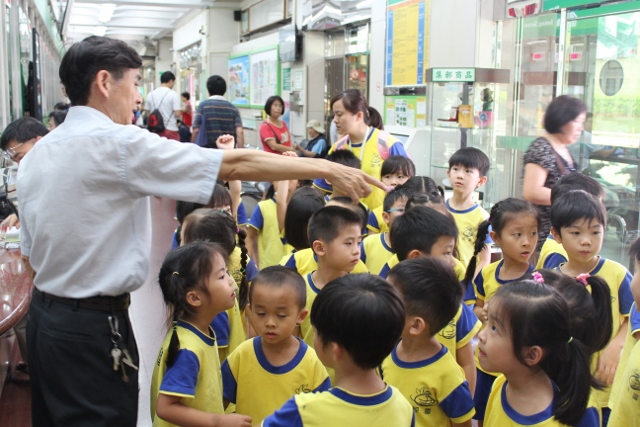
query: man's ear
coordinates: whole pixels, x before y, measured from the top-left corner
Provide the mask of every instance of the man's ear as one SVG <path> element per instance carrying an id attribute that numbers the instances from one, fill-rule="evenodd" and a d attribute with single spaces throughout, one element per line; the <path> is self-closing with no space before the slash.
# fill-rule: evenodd
<path id="1" fill-rule="evenodd" d="M 97 72 L 93 84 L 97 91 L 102 97 L 107 98 L 109 97 L 109 93 L 111 88 L 112 78 L 111 74 L 105 70 L 101 70 Z"/>

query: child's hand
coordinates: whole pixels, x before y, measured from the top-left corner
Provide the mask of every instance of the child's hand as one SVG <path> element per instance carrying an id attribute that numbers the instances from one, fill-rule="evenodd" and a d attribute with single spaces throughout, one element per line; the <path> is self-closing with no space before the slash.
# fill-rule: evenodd
<path id="1" fill-rule="evenodd" d="M 295 151 L 286 151 L 282 153 L 283 156 L 296 157 L 298 157 Z"/>
<path id="2" fill-rule="evenodd" d="M 216 141 L 216 144 L 219 149 L 232 149 L 234 148 L 235 138 L 231 135 L 227 134 L 223 134 L 225 135 L 221 135 Z"/>
<path id="3" fill-rule="evenodd" d="M 616 371 L 618 367 L 621 352 L 621 348 L 612 341 L 604 350 L 601 354 L 598 360 L 597 367 L 595 375 L 597 379 L 605 385 L 609 386 L 612 385 Z"/>
<path id="4" fill-rule="evenodd" d="M 220 424 L 218 425 L 221 427 L 251 427 L 252 418 L 248 416 L 244 415 L 236 414 L 228 414 L 223 416 Z"/>

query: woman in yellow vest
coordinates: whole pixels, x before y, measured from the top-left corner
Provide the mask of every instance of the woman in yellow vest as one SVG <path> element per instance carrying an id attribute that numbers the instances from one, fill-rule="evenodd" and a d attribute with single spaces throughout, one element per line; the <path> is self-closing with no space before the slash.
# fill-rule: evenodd
<path id="1" fill-rule="evenodd" d="M 355 89 L 350 89 L 339 94 L 332 99 L 331 106 L 334 116 L 333 120 L 336 125 L 339 135 L 345 135 L 332 146 L 331 152 L 342 149 L 347 149 L 353 152 L 362 162 L 361 170 L 374 178 L 380 179 L 380 173 L 383 161 L 392 155 L 408 156 L 401 141 L 383 130 L 382 119 L 378 111 L 368 105 L 366 99 L 360 91 Z M 383 190 L 372 187 L 372 193 L 362 200 L 370 209 L 374 209 L 382 204 L 385 194 Z"/>

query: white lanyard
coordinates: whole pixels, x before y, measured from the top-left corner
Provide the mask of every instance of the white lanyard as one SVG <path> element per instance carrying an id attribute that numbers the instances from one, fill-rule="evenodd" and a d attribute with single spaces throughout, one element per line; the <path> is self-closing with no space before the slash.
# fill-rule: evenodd
<path id="1" fill-rule="evenodd" d="M 362 142 L 361 147 L 360 158 L 360 162 L 362 163 L 364 151 L 365 151 L 365 146 L 366 142 L 370 139 L 374 129 L 370 127 L 369 127 L 366 133 L 366 137 L 364 141 Z M 349 151 L 353 152 L 353 150 L 350 137 L 349 136 L 348 148 L 349 146 Z"/>

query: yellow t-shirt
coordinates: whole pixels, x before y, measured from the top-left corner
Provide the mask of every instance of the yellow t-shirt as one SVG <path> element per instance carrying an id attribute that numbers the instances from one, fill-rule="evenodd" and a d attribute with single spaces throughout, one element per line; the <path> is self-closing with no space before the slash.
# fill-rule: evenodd
<path id="1" fill-rule="evenodd" d="M 166 362 L 167 352 L 173 332 L 169 331 L 158 354 L 154 368 L 151 386 L 151 416 L 154 427 L 169 427 L 174 425 L 159 418 L 156 414 L 156 406 L 158 395 L 162 394 L 181 397 L 181 403 L 189 407 L 214 414 L 224 414 L 220 365 L 214 332 L 210 329 L 208 335 L 200 331 L 192 324 L 182 321 L 178 321 L 176 329 L 180 343 L 180 347 L 173 365 L 167 369 Z"/>
<path id="2" fill-rule="evenodd" d="M 470 307 L 462 303 L 454 318 L 440 331 L 434 336 L 438 341 L 447 348 L 449 352 L 455 359 L 457 354 L 457 350 L 467 345 L 480 330 L 482 325 L 480 321 Z"/>
<path id="3" fill-rule="evenodd" d="M 249 221 L 248 225 L 258 231 L 258 247 L 259 269 L 261 270 L 270 266 L 277 265 L 279 260 L 285 255 L 285 248 L 281 238 L 277 217 L 277 211 L 276 202 L 273 198 L 258 203 Z"/>
<path id="4" fill-rule="evenodd" d="M 391 355 L 384 360 L 380 370 L 383 380 L 388 384 L 398 389 L 412 406 L 416 417 L 416 426 L 423 427 L 434 426 L 432 427 L 449 426 L 450 422 L 461 423 L 470 420 L 475 413 L 474 404 L 464 372 L 444 346 L 440 352 L 428 359 L 416 362 L 404 362 L 397 356 L 397 347 L 393 349 Z"/>
<path id="5" fill-rule="evenodd" d="M 556 241 L 551 234 L 549 234 L 542 246 L 538 261 L 536 265 L 536 269 L 552 269 L 567 261 L 567 254 L 562 245 Z"/>
<path id="6" fill-rule="evenodd" d="M 469 262 L 473 256 L 476 238 L 479 225 L 489 217 L 489 214 L 481 207 L 477 203 L 465 210 L 459 210 L 453 209 L 447 200 L 446 204 L 447 208 L 452 215 L 456 223 L 459 232 L 458 236 L 457 245 L 460 260 L 463 264 L 465 268 L 469 265 Z M 486 243 L 492 243 L 491 239 L 487 236 Z"/>
<path id="7" fill-rule="evenodd" d="M 357 395 L 338 387 L 319 393 L 308 393 L 298 394 L 291 398 L 277 411 L 262 422 L 262 427 L 358 426 L 377 427 L 407 427 L 414 426 L 415 420 L 412 407 L 397 389 L 388 385 L 382 392 L 371 395 Z"/>
<path id="8" fill-rule="evenodd" d="M 506 397 L 506 387 L 507 381 L 505 375 L 500 375 L 495 380 L 487 405 L 484 421 L 484 425 L 488 427 L 568 427 L 556 420 L 553 415 L 553 403 L 542 412 L 529 416 L 520 414 L 513 409 L 509 404 Z M 590 398 L 587 409 L 578 425 L 582 427 L 599 427 L 601 418 L 600 410 L 595 400 Z"/>
<path id="9" fill-rule="evenodd" d="M 222 374 L 224 397 L 228 401 L 236 404 L 236 413 L 251 416 L 254 425 L 260 422 L 279 408 L 295 394 L 325 391 L 331 387 L 327 372 L 314 351 L 300 339 L 298 351 L 291 361 L 281 366 L 274 366 L 267 359 L 262 348 L 260 336 L 245 342 L 232 353 L 222 365 Z"/>
<path id="10" fill-rule="evenodd" d="M 626 366 L 619 366 L 619 370 L 623 371 L 622 377 L 617 394 L 616 400 L 612 402 L 608 427 L 640 427 L 640 342 L 637 342 L 631 350 Z"/>
<path id="11" fill-rule="evenodd" d="M 625 377 L 625 368 L 630 359 L 630 355 L 638 340 L 633 336 L 640 331 L 640 312 L 638 312 L 635 301 L 631 308 L 629 318 L 629 327 L 628 327 L 624 345 L 616 372 L 609 399 L 609 408 L 613 407 L 619 393 L 626 386 L 628 378 Z"/>
<path id="12" fill-rule="evenodd" d="M 362 242 L 361 247 L 361 259 L 365 264 L 370 273 L 378 275 L 390 257 L 394 254 L 391 248 L 387 243 L 385 239 L 386 233 L 382 233 L 380 234 L 375 234 L 367 236 Z"/>
<path id="13" fill-rule="evenodd" d="M 285 256 L 281 259 L 279 264 L 290 268 L 297 271 L 303 277 L 316 270 L 318 266 L 317 261 L 317 257 L 311 248 L 306 248 Z M 356 265 L 351 273 L 355 274 L 362 273 L 369 273 L 364 263 L 360 260 Z"/>
<path id="14" fill-rule="evenodd" d="M 371 210 L 368 217 L 367 229 L 368 229 L 370 233 L 385 233 L 389 231 L 389 226 L 384 220 L 382 215 L 383 211 L 383 205 Z"/>

